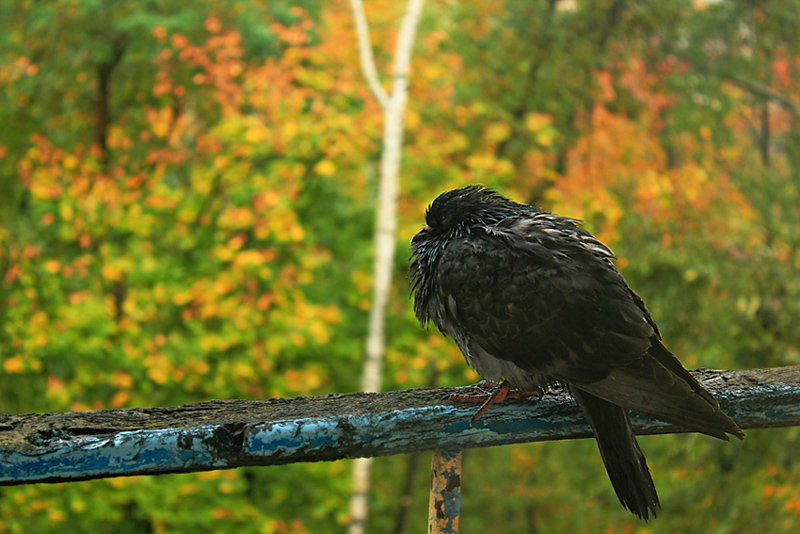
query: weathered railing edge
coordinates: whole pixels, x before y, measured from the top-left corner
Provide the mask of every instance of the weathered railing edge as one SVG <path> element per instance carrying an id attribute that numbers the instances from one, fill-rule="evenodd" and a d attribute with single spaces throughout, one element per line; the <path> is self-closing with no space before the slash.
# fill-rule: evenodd
<path id="1" fill-rule="evenodd" d="M 375 394 L 352 394 L 267 401 L 216 401 L 172 408 L 121 410 L 63 414 L 28 414 L 0 417 L 0 435 L 43 424 L 22 440 L 0 439 L 0 485 L 74 481 L 109 477 L 174 473 L 375 456 L 382 456 L 428 450 L 455 450 L 526 442 L 589 437 L 591 432 L 577 406 L 563 391 L 549 394 L 539 402 L 521 401 L 498 405 L 472 426 L 468 422 L 475 407 L 445 403 L 445 395 L 464 388 L 433 390 L 413 390 Z M 800 425 L 800 366 L 783 368 L 741 371 L 698 371 L 697 376 L 716 395 L 723 409 L 745 429 Z M 671 425 L 633 413 L 634 425 L 638 434 L 685 432 Z M 164 428 L 112 431 L 109 423 L 118 420 L 123 428 L 161 416 L 167 422 Z M 245 417 L 221 414 L 216 422 L 206 412 L 231 408 L 241 411 L 242 407 L 254 407 L 254 413 Z M 297 403 L 316 413 L 313 417 L 304 416 L 302 408 L 292 418 L 285 415 Z M 182 425 L 169 425 L 169 410 L 186 415 Z M 274 410 L 279 407 L 274 418 L 258 420 L 259 409 Z M 323 411 L 330 404 L 330 414 Z"/>

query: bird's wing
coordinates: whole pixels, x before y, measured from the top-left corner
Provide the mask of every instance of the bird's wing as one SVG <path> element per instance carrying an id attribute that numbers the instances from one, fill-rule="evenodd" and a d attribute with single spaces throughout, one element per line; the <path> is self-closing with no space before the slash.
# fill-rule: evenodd
<path id="1" fill-rule="evenodd" d="M 613 253 L 592 236 L 575 225 L 572 220 L 546 215 L 508 218 L 493 226 L 450 241 L 442 252 L 436 272 L 437 297 L 443 306 L 442 329 L 455 337 L 461 332 L 469 332 L 470 341 L 495 358 L 508 361 L 532 373 L 557 377 L 565 381 L 590 382 L 605 378 L 611 369 L 642 358 L 650 346 L 650 338 L 656 332 L 646 311 L 632 299 L 630 289 L 611 261 Z"/>
<path id="2" fill-rule="evenodd" d="M 573 383 L 572 386 L 624 407 L 691 430 L 695 430 L 728 441 L 727 432 L 743 440 L 744 434 L 736 423 L 721 411 L 717 402 L 680 364 L 677 359 L 654 337 L 652 347 L 644 357 L 637 361 L 612 369 L 605 379 L 589 383 Z"/>

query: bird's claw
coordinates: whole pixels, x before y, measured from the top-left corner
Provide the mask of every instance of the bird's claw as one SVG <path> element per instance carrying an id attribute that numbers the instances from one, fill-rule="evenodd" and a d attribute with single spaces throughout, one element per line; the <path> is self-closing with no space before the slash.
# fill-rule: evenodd
<path id="1" fill-rule="evenodd" d="M 535 397 L 537 401 L 544 395 L 544 391 L 540 387 L 533 390 L 518 388 L 512 388 L 510 384 L 505 379 L 500 385 L 483 380 L 472 387 L 479 391 L 476 393 L 452 394 L 448 396 L 448 401 L 459 402 L 483 403 L 471 418 L 470 424 L 474 424 L 491 406 L 509 399 L 526 398 Z M 484 389 L 488 387 L 492 389 Z"/>

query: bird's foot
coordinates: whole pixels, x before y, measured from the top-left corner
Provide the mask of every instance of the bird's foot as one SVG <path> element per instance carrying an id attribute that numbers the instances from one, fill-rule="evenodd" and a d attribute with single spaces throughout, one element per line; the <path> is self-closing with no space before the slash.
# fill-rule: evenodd
<path id="1" fill-rule="evenodd" d="M 471 388 L 471 392 L 465 393 L 450 394 L 445 397 L 445 400 L 455 402 L 459 402 L 482 403 L 491 396 L 493 391 L 501 385 L 496 382 L 487 381 L 482 379 L 478 383 L 460 388 L 461 389 Z"/>
<path id="2" fill-rule="evenodd" d="M 482 402 L 481 406 L 471 418 L 470 424 L 474 424 L 492 405 L 511 399 L 534 397 L 538 400 L 544 395 L 544 391 L 540 387 L 532 390 L 520 388 L 512 388 L 508 381 L 504 380 L 500 385 L 483 380 L 473 387 L 478 388 L 478 393 L 460 394 L 454 394 L 449 396 L 449 401 L 462 402 L 471 402 L 473 403 Z"/>

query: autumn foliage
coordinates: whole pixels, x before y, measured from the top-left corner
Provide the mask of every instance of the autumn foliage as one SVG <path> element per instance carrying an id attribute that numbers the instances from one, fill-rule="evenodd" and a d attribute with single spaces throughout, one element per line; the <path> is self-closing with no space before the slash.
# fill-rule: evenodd
<path id="1" fill-rule="evenodd" d="M 256 399 L 353 391 L 358 382 L 369 295 L 372 207 L 381 125 L 380 113 L 362 78 L 347 2 L 168 1 L 157 14 L 141 4 L 51 1 L 0 6 L 0 312 L 0 401 L 4 412 L 44 412 L 178 404 L 215 398 Z M 444 189 L 480 182 L 563 215 L 579 218 L 617 252 L 623 273 L 648 302 L 668 344 L 689 367 L 752 367 L 800 364 L 800 282 L 800 42 L 786 24 L 799 24 L 797 2 L 561 2 L 494 1 L 475 3 L 431 2 L 416 44 L 407 117 L 394 297 L 390 309 L 386 388 L 463 384 L 475 380 L 451 342 L 415 324 L 405 277 L 408 239 L 419 229 L 426 204 Z M 342 532 L 347 521 L 348 465 L 336 463 L 1 489 L 0 531 L 33 532 L 68 528 L 89 532 Z M 800 519 L 796 430 L 750 432 L 744 444 L 718 444 L 697 436 L 643 438 L 665 508 L 651 530 L 796 532 Z M 565 442 L 467 452 L 462 531 L 478 533 L 501 523 L 510 531 L 650 532 L 619 509 L 590 442 Z M 405 457 L 379 461 L 371 528 L 378 532 L 393 529 Z M 381 0 L 366 3 L 379 65 L 386 68 L 403 4 Z M 422 467 L 406 532 L 424 528 L 426 476 Z"/>

